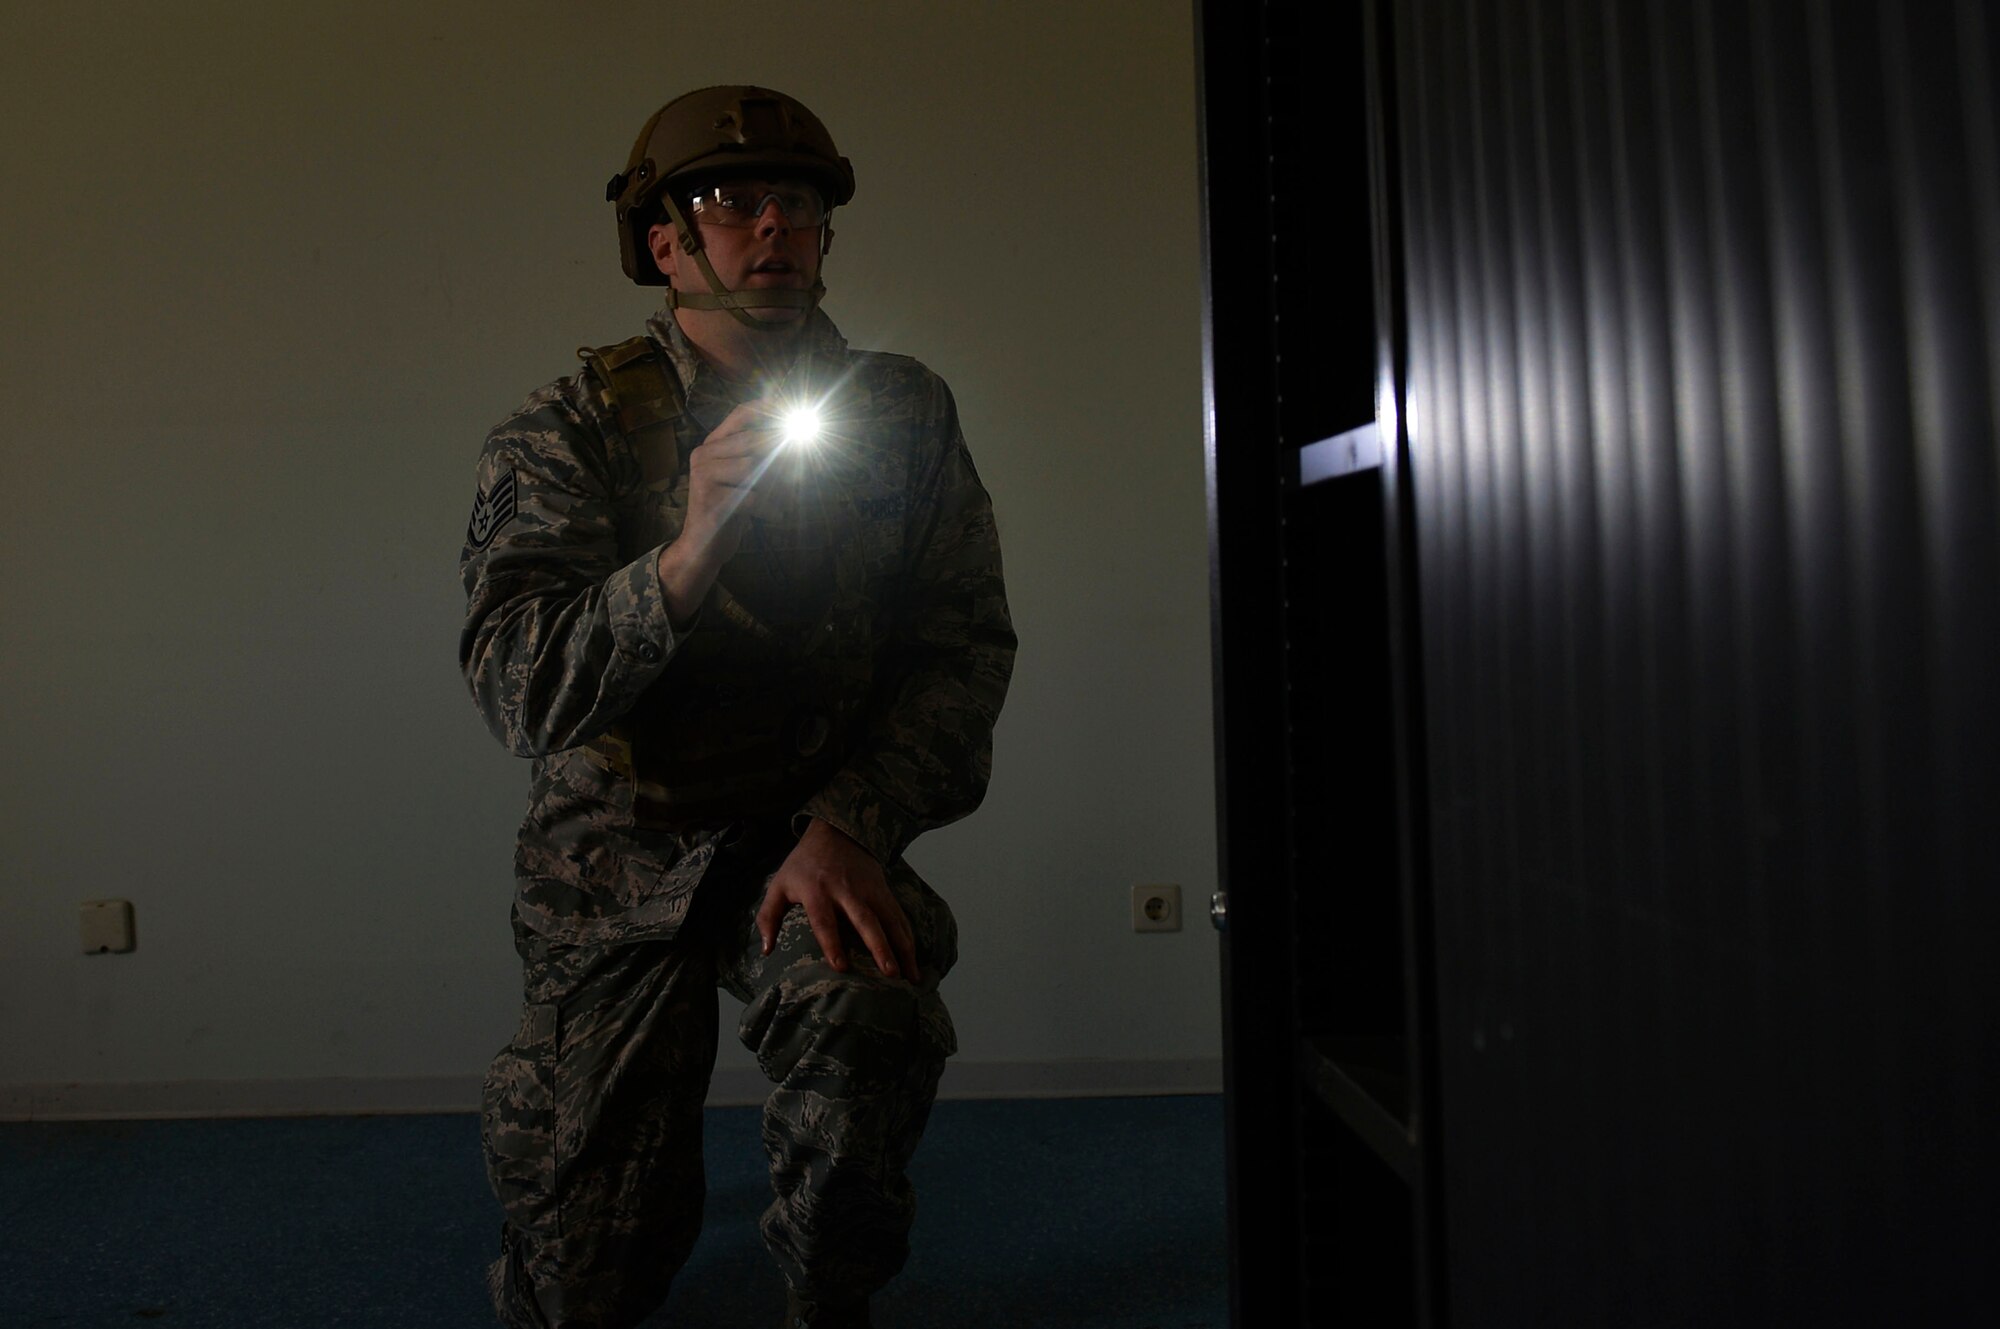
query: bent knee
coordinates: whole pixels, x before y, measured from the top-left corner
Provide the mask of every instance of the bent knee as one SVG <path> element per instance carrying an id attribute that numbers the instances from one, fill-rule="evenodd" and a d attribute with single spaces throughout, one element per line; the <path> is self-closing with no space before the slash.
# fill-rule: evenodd
<path id="1" fill-rule="evenodd" d="M 843 973 L 815 965 L 819 971 L 803 982 L 783 981 L 747 1007 L 740 1032 L 772 1081 L 784 1081 L 804 1064 L 814 1073 L 861 1081 L 900 1080 L 914 1068 L 939 1065 L 956 1051 L 956 1038 L 948 1010 L 937 992 L 870 973 Z"/>

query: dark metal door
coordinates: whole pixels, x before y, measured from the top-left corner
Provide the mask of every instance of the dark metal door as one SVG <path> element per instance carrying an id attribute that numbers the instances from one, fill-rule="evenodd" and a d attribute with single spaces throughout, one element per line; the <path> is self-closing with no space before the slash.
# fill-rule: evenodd
<path id="1" fill-rule="evenodd" d="M 2000 11 L 1979 0 L 1590 0 L 1402 0 L 1396 6 L 1409 309 L 1409 406 L 1425 655 L 1451 1312 L 1457 1325 L 1971 1324 L 1991 1315 L 2000 1147 L 1990 1119 L 2000 1095 L 2000 706 L 2000 485 L 1995 426 L 2000 341 Z"/>
<path id="2" fill-rule="evenodd" d="M 1232 1301 L 1238 1329 L 1307 1324 L 1963 1324 L 1991 1314 L 1990 1254 L 2000 1243 L 2000 965 L 2000 709 L 1987 698 L 2000 676 L 2000 18 L 1984 0 L 1328 0 L 1203 6 L 1209 444 L 1230 1143 Z"/>
<path id="3" fill-rule="evenodd" d="M 1394 423 L 1382 430 L 1377 402 L 1395 400 L 1395 269 L 1390 195 L 1378 186 L 1392 168 L 1376 32 L 1362 3 L 1207 5 L 1202 12 L 1210 482 L 1220 834 L 1228 926 L 1222 935 L 1230 1166 L 1232 1305 L 1237 1326 L 1355 1323 L 1382 1326 L 1425 1322 L 1438 1260 L 1423 1238 L 1435 1180 L 1426 1158 L 1428 952 L 1422 897 L 1411 892 L 1421 850 L 1414 789 L 1417 707 L 1404 639 L 1413 621 L 1396 589 L 1408 524 L 1398 497 Z"/>

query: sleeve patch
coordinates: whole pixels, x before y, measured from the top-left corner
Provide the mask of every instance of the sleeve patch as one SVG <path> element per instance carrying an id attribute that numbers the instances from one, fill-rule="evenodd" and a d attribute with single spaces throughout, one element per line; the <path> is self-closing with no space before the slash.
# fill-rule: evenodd
<path id="1" fill-rule="evenodd" d="M 476 494 L 467 531 L 467 542 L 473 549 L 485 548 L 501 528 L 516 515 L 516 474 L 511 468 L 495 478 L 491 485 Z"/>

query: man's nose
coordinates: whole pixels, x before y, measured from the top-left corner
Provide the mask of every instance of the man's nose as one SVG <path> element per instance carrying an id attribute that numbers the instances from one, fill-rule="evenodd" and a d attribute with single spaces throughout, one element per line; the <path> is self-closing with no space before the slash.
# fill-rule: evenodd
<path id="1" fill-rule="evenodd" d="M 793 228 L 783 207 L 777 197 L 774 195 L 766 198 L 758 215 L 756 234 L 766 237 L 782 233 L 787 233 Z"/>

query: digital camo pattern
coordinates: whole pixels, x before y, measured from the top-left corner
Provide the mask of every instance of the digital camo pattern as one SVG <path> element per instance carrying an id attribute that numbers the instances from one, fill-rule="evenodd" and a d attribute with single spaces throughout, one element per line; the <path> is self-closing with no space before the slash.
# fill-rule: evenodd
<path id="1" fill-rule="evenodd" d="M 904 863 L 892 866 L 888 880 L 913 928 L 922 983 L 884 978 L 861 947 L 844 975 L 826 963 L 799 907 L 787 913 L 771 956 L 762 955 L 754 914 L 779 850 L 755 858 L 726 851 L 687 926 L 675 939 L 604 948 L 554 944 L 516 925 L 526 965 L 527 997 L 520 1032 L 494 1063 L 484 1088 L 483 1129 L 490 1178 L 506 1212 L 501 1255 L 488 1274 L 501 1322 L 520 1328 L 635 1325 L 661 1302 L 697 1238 L 704 1196 L 699 1120 L 714 1059 L 719 985 L 746 1002 L 737 1033 L 775 1085 L 763 1114 L 774 1196 L 759 1225 L 794 1295 L 833 1308 L 855 1305 L 894 1276 L 906 1260 L 916 1201 L 904 1172 L 925 1125 L 943 1066 L 957 1042 L 937 985 L 957 959 L 957 929 L 948 906 Z"/>
<path id="2" fill-rule="evenodd" d="M 510 494 L 511 512 L 460 557 L 468 603 L 460 665 L 482 717 L 508 750 L 533 759 L 530 804 L 516 845 L 517 915 L 538 936 L 573 944 L 670 937 L 681 924 L 732 815 L 827 820 L 889 865 L 918 833 L 962 817 L 980 803 L 990 774 L 992 728 L 1005 696 L 1015 649 L 991 504 L 965 445 L 948 388 L 910 358 L 850 350 L 825 315 L 816 313 L 784 382 L 827 393 L 828 440 L 786 484 L 784 517 L 755 523 L 719 580 L 733 604 L 712 598 L 683 633 L 669 626 L 656 561 L 685 520 L 687 456 L 745 394 L 702 363 L 670 318 L 647 324 L 686 398 L 670 430 L 628 439 L 589 369 L 541 389 L 487 438 L 474 479 L 478 495 Z M 689 793 L 766 769 L 718 805 L 694 807 Z"/>

